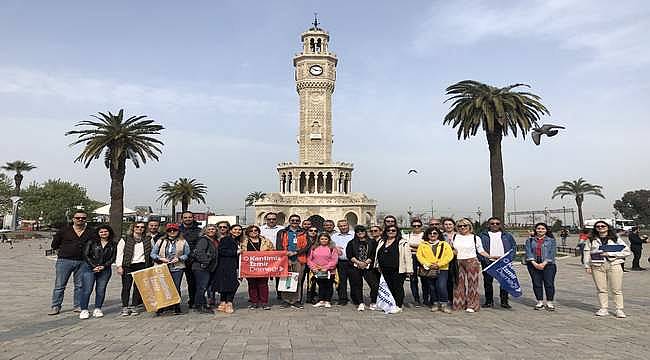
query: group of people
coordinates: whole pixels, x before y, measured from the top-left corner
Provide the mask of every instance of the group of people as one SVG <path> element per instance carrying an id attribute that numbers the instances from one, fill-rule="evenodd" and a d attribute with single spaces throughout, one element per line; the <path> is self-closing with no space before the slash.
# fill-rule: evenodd
<path id="1" fill-rule="evenodd" d="M 468 219 L 431 219 L 426 228 L 420 219 L 412 219 L 410 233 L 403 235 L 394 216 L 386 216 L 381 225 L 351 227 L 346 220 L 325 220 L 321 228 L 297 215 L 290 215 L 288 226 L 279 226 L 277 213 L 266 213 L 264 225 L 241 226 L 223 221 L 200 228 L 189 210 L 183 213 L 180 224 L 168 223 L 160 234 L 160 221 L 136 222 L 130 227 L 126 236 L 118 240 L 109 225 L 102 225 L 94 229 L 86 225 L 87 214 L 80 210 L 73 214 L 71 226 L 63 228 L 53 237 L 52 248 L 58 251 L 55 280 L 50 315 L 60 314 L 65 288 L 71 275 L 74 279 L 74 308 L 82 319 L 88 319 L 91 293 L 96 292 L 92 317 L 101 317 L 106 288 L 111 277 L 113 263 L 122 282 L 122 316 L 134 316 L 143 311 L 142 300 L 131 273 L 159 264 L 167 264 L 177 291 L 180 295 L 182 278 L 186 278 L 189 307 L 203 313 L 233 313 L 235 296 L 241 281 L 238 271 L 240 254 L 249 251 L 285 250 L 290 271 L 298 274 L 298 291 L 283 291 L 275 278 L 276 294 L 282 308 L 302 309 L 306 303 L 318 307 L 331 308 L 335 289 L 339 306 L 345 306 L 351 301 L 358 311 L 376 310 L 381 277 L 395 300 L 391 313 L 402 312 L 404 304 L 404 282 L 408 277 L 415 307 L 426 306 L 433 312 L 449 313 L 453 310 L 474 313 L 480 310 L 479 282 L 481 271 L 505 255 L 512 261 L 517 250 L 514 236 L 503 229 L 502 221 L 497 217 L 488 218 L 486 230 L 475 233 L 473 223 Z M 608 291 L 615 293 L 616 317 L 624 317 L 622 290 L 622 264 L 631 251 L 606 222 L 597 222 L 584 248 L 584 265 L 595 281 L 600 307 L 596 315 L 608 315 Z M 537 302 L 533 309 L 555 311 L 556 242 L 546 223 L 538 223 L 524 245 L 524 258 Z M 269 298 L 269 278 L 247 278 L 250 309 L 271 309 Z M 494 307 L 493 277 L 483 272 L 484 307 Z M 499 305 L 510 310 L 509 293 L 500 287 Z M 157 315 L 168 311 L 181 315 L 182 307 L 178 304 L 166 309 L 158 309 Z M 364 281 L 370 289 L 368 308 L 364 300 Z"/>

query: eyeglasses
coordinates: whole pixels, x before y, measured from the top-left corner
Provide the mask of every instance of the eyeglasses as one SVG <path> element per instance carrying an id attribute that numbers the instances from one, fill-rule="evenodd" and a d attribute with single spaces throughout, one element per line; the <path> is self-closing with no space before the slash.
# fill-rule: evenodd
<path id="1" fill-rule="evenodd" d="M 86 217 L 74 217 L 75 220 L 85 220 L 88 218 Z"/>
<path id="2" fill-rule="evenodd" d="M 493 222 L 488 225 L 499 225 L 502 223 L 497 222 Z"/>
<path id="3" fill-rule="evenodd" d="M 318 230 L 313 229 L 309 229 L 308 232 L 317 232 Z"/>
<path id="4" fill-rule="evenodd" d="M 608 228 L 608 226 L 606 225 L 597 225 L 596 228 Z"/>
<path id="5" fill-rule="evenodd" d="M 463 228 L 467 227 L 468 229 L 469 225 L 467 224 L 461 224 L 456 226 L 460 227 L 458 228 Z"/>
<path id="6" fill-rule="evenodd" d="M 371 229 L 370 232 L 381 232 L 381 230 L 379 229 Z"/>
<path id="7" fill-rule="evenodd" d="M 391 229 L 387 230 L 387 233 L 395 233 L 398 231 L 395 229 Z"/>

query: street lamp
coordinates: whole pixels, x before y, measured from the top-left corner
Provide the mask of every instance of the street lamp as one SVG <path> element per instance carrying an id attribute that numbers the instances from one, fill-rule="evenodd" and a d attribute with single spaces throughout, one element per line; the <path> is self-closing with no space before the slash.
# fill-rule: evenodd
<path id="1" fill-rule="evenodd" d="M 514 223 L 517 224 L 517 217 L 516 213 L 517 209 L 516 202 L 516 192 L 520 187 L 519 185 L 515 185 L 509 188 L 509 189 L 513 191 L 513 212 L 515 212 L 514 217 Z"/>
<path id="2" fill-rule="evenodd" d="M 481 221 L 481 217 L 482 213 L 480 207 L 481 206 L 477 207 L 477 211 L 476 214 L 478 215 L 478 219 L 479 225 L 480 227 Z"/>

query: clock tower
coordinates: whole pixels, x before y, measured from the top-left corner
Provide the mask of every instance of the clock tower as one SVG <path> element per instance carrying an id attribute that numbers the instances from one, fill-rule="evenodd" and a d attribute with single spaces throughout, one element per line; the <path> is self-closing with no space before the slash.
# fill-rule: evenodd
<path id="1" fill-rule="evenodd" d="M 299 96 L 299 118 L 300 116 L 298 141 L 299 147 L 299 163 L 306 165 L 323 164 L 330 163 L 332 159 L 332 95 L 335 88 L 337 57 L 329 48 L 329 34 L 318 26 L 318 22 L 314 21 L 314 26 L 301 34 L 302 51 L 293 58 L 293 63 L 295 70 L 296 89 Z"/>
<path id="2" fill-rule="evenodd" d="M 346 219 L 351 224 L 375 224 L 376 201 L 368 198 L 364 193 L 353 193 L 351 188 L 353 164 L 348 162 L 336 162 L 332 160 L 333 135 L 332 130 L 332 96 L 335 89 L 337 57 L 330 49 L 330 37 L 328 32 L 320 28 L 316 18 L 311 28 L 301 34 L 302 50 L 293 57 L 294 78 L 299 99 L 298 148 L 298 162 L 285 162 L 278 164 L 279 192 L 267 194 L 265 198 L 255 202 L 256 219 L 259 224 L 264 223 L 264 216 L 270 212 L 277 213 L 278 223 L 283 224 L 290 214 L 298 214 L 304 219 L 308 218 L 319 227 L 325 219 L 337 220 Z"/>

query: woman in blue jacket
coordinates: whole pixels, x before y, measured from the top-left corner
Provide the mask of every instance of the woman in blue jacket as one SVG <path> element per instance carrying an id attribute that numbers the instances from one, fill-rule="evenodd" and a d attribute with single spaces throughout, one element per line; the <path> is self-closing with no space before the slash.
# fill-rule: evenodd
<path id="1" fill-rule="evenodd" d="M 556 242 L 554 238 L 547 236 L 550 232 L 546 223 L 537 223 L 534 228 L 534 235 L 529 238 L 525 244 L 526 257 L 527 267 L 532 280 L 534 293 L 538 304 L 535 305 L 535 310 L 542 310 L 545 306 L 548 311 L 554 311 L 555 307 L 553 303 L 555 291 L 554 283 L 557 269 L 555 264 Z M 544 303 L 544 293 L 546 293 L 546 306 Z"/>

